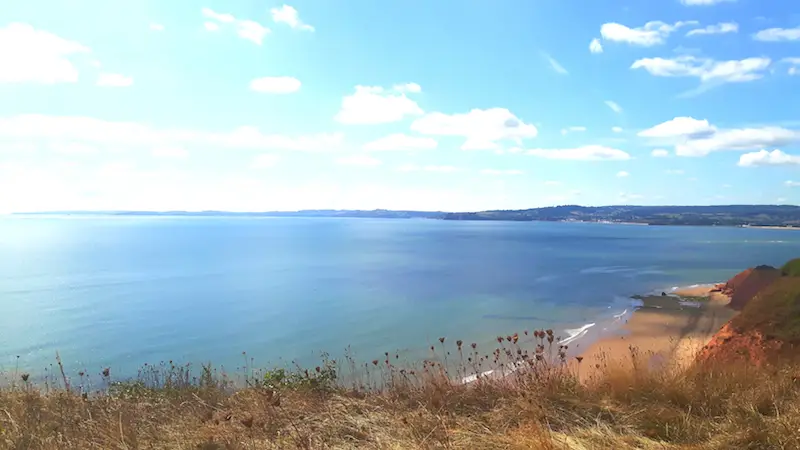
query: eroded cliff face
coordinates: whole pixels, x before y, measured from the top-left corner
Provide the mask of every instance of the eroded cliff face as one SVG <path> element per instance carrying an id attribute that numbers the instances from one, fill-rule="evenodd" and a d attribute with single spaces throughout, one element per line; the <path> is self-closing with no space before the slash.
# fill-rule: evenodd
<path id="1" fill-rule="evenodd" d="M 777 349 L 778 342 L 766 340 L 761 332 L 754 330 L 743 330 L 736 327 L 733 318 L 721 329 L 703 349 L 698 356 L 699 361 L 709 361 L 730 362 L 738 360 L 746 360 L 758 365 L 763 364 L 767 358 L 767 354 Z M 760 266 L 756 268 L 749 268 L 739 273 L 722 285 L 717 286 L 720 292 L 730 297 L 729 307 L 735 310 L 740 311 L 762 291 L 782 275 L 778 269 L 767 266 Z"/>
<path id="2" fill-rule="evenodd" d="M 782 345 L 782 341 L 766 339 L 759 330 L 739 330 L 729 321 L 721 330 L 717 332 L 709 343 L 702 349 L 697 358 L 699 362 L 719 362 L 723 363 L 738 362 L 747 362 L 759 366 L 769 361 L 772 356 L 780 352 Z"/>
<path id="3" fill-rule="evenodd" d="M 759 266 L 755 268 L 750 268 L 743 271 L 736 275 L 724 284 L 717 286 L 718 290 L 731 298 L 729 305 L 734 310 L 741 311 L 749 301 L 753 299 L 758 293 L 770 285 L 776 280 L 781 277 L 781 271 L 770 266 Z"/>
<path id="4" fill-rule="evenodd" d="M 795 349 L 800 348 L 800 278 L 788 275 L 775 268 L 767 266 L 759 266 L 739 273 L 717 289 L 731 297 L 730 307 L 741 312 L 727 323 L 702 350 L 698 356 L 698 361 L 727 363 L 738 361 L 746 361 L 752 364 L 761 365 L 779 358 L 797 357 Z"/>

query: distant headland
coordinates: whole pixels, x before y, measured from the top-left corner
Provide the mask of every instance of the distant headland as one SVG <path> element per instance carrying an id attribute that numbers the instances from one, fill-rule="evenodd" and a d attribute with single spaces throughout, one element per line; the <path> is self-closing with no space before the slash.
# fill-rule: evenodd
<path id="1" fill-rule="evenodd" d="M 13 215 L 92 215 L 135 216 L 240 217 L 336 217 L 359 218 L 416 219 L 508 221 L 583 222 L 658 225 L 725 226 L 800 228 L 800 206 L 788 205 L 725 205 L 703 206 L 589 206 L 566 205 L 516 210 L 493 210 L 474 212 L 413 211 L 409 210 L 336 210 L 330 209 L 287 211 L 241 212 L 211 211 L 58 211 L 27 213 L 17 213 Z"/>

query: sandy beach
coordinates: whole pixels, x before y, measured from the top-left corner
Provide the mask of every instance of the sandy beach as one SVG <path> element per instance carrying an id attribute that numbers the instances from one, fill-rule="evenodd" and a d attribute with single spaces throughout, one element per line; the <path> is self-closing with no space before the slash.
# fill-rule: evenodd
<path id="1" fill-rule="evenodd" d="M 726 306 L 730 300 L 726 295 L 714 291 L 714 286 L 701 286 L 676 290 L 673 295 L 641 297 L 642 306 L 633 312 L 622 328 L 612 335 L 599 340 L 580 353 L 583 358 L 582 367 L 589 367 L 593 369 L 581 371 L 588 377 L 599 366 L 601 370 L 617 367 L 629 366 L 632 362 L 632 351 L 636 352 L 640 363 L 645 362 L 652 368 L 671 362 L 680 364 L 691 360 L 723 325 L 737 313 Z"/>

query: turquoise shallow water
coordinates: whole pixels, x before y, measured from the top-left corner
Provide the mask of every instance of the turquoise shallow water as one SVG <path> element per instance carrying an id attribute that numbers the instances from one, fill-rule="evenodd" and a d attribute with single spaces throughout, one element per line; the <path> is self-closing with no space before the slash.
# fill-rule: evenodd
<path id="1" fill-rule="evenodd" d="M 709 227 L 659 227 L 571 223 L 461 222 L 424 220 L 112 217 L 0 218 L 0 370 L 16 367 L 36 372 L 51 364 L 58 350 L 68 370 L 95 372 L 108 365 L 119 375 L 133 375 L 141 364 L 170 360 L 199 363 L 208 361 L 228 367 L 241 366 L 243 350 L 261 367 L 296 360 L 302 364 L 315 364 L 321 350 L 340 356 L 348 345 L 360 360 L 380 358 L 387 350 L 411 361 L 421 359 L 440 336 L 488 345 L 496 336 L 539 327 L 552 328 L 565 339 L 589 323 L 607 324 L 632 305 L 629 296 L 677 286 L 725 280 L 745 267 L 761 264 L 779 264 L 800 254 L 800 231 Z"/>

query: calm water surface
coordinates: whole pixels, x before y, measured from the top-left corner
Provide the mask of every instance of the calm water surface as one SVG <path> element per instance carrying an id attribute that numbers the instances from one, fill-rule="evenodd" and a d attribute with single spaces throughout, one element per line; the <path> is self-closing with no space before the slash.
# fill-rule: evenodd
<path id="1" fill-rule="evenodd" d="M 800 231 L 709 227 L 660 227 L 569 223 L 459 222 L 428 220 L 113 217 L 0 218 L 0 370 L 19 367 L 36 372 L 53 362 L 57 350 L 69 370 L 113 368 L 117 374 L 134 374 L 141 364 L 170 360 L 198 363 L 209 361 L 229 367 L 241 366 L 243 350 L 261 367 L 293 360 L 309 365 L 317 361 L 320 350 L 341 356 L 348 344 L 362 361 L 383 356 L 384 351 L 399 352 L 405 360 L 420 360 L 439 336 L 487 344 L 496 336 L 539 327 L 552 328 L 566 339 L 587 323 L 606 324 L 632 305 L 629 295 L 665 290 L 674 286 L 722 281 L 746 267 L 764 263 L 776 265 L 800 254 Z"/>

